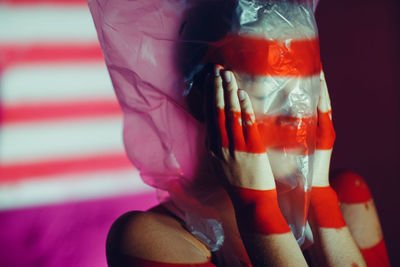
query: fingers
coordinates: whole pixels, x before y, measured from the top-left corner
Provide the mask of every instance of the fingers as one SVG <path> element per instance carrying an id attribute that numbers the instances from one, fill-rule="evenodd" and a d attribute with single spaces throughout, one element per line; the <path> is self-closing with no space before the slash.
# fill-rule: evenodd
<path id="1" fill-rule="evenodd" d="M 224 99 L 223 85 L 222 84 L 221 71 L 223 68 L 222 66 L 218 65 L 217 64 L 214 68 L 214 87 L 215 97 L 217 109 L 223 109 L 225 108 Z"/>
<path id="2" fill-rule="evenodd" d="M 323 113 L 331 111 L 331 104 L 327 86 L 324 74 L 321 70 L 320 79 L 320 93 L 318 105 L 318 110 Z"/>
<path id="3" fill-rule="evenodd" d="M 223 70 L 222 67 L 217 65 L 214 70 L 214 95 L 218 121 L 218 128 L 221 139 L 222 147 L 229 148 L 229 152 L 238 151 L 256 153 L 265 153 L 265 147 L 260 136 L 256 122 L 254 113 L 249 96 L 244 90 L 239 90 L 233 73 L 227 70 Z"/>
<path id="4" fill-rule="evenodd" d="M 242 119 L 242 123 L 244 136 L 247 147 L 247 151 L 253 153 L 262 153 L 267 152 L 261 138 L 256 122 L 254 113 L 249 96 L 244 90 L 239 90 L 238 94 L 240 103 Z"/>
<path id="5" fill-rule="evenodd" d="M 218 128 L 220 135 L 221 139 L 222 147 L 228 148 L 229 146 L 228 135 L 226 129 L 225 103 L 224 98 L 224 92 L 222 78 L 220 74 L 221 74 L 222 66 L 216 65 L 214 68 L 214 88 L 216 109 L 218 121 Z"/>
<path id="6" fill-rule="evenodd" d="M 329 150 L 333 148 L 334 141 L 336 136 L 333 125 L 332 118 L 331 105 L 328 91 L 325 79 L 324 73 L 321 71 L 320 81 L 321 79 L 320 94 L 318 106 L 318 115 L 317 136 L 317 140 L 316 145 L 317 149 L 324 150 Z"/>
<path id="7" fill-rule="evenodd" d="M 223 84 L 224 90 L 225 110 L 227 119 L 226 124 L 227 128 L 231 131 L 227 131 L 228 135 L 229 142 L 229 146 L 230 150 L 242 151 L 246 151 L 246 144 L 244 138 L 242 126 L 242 119 L 240 105 L 238 97 L 238 88 L 236 80 L 232 72 L 227 70 L 223 72 Z"/>

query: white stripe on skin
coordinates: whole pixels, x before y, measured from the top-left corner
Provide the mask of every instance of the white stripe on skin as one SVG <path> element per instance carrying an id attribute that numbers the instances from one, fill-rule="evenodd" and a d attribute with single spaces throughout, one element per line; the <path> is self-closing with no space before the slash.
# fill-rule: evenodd
<path id="1" fill-rule="evenodd" d="M 343 216 L 350 230 L 352 235 L 359 247 L 363 249 L 368 248 L 375 246 L 378 242 L 382 240 L 383 236 L 380 224 L 374 203 L 372 199 L 363 203 L 351 204 L 344 203 L 340 203 L 340 208 L 343 214 Z"/>

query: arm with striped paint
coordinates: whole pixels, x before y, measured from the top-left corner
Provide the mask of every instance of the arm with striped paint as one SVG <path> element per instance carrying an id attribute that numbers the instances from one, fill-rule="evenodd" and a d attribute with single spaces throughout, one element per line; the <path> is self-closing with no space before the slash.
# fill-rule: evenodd
<path id="1" fill-rule="evenodd" d="M 278 206 L 276 188 L 271 168 L 268 163 L 268 158 L 265 147 L 261 140 L 256 123 L 255 117 L 249 97 L 244 90 L 239 90 L 234 75 L 231 71 L 223 70 L 221 66 L 216 66 L 213 81 L 215 95 L 214 96 L 216 125 L 211 125 L 208 120 L 208 130 L 218 129 L 220 146 L 211 145 L 212 153 L 222 168 L 225 177 L 226 187 L 232 201 L 235 211 L 237 224 L 244 244 L 253 266 L 307 266 L 306 262 L 296 241 Z M 213 137 L 216 133 L 208 133 Z"/>
<path id="2" fill-rule="evenodd" d="M 317 266 L 366 266 L 365 262 L 344 220 L 338 204 L 338 199 L 334 190 L 330 187 L 329 180 L 329 172 L 330 160 L 335 137 L 335 133 L 332 122 L 331 107 L 328 91 L 325 80 L 324 74 L 321 72 L 320 96 L 318 106 L 317 143 L 317 148 L 315 152 L 310 208 L 310 221 L 316 243 L 312 246 L 312 257 Z"/>

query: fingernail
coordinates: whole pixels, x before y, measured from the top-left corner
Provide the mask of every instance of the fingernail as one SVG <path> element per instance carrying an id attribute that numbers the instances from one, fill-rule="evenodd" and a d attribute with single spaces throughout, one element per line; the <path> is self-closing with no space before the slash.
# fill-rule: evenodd
<path id="1" fill-rule="evenodd" d="M 244 101 L 245 99 L 245 94 L 243 90 L 241 89 L 239 89 L 238 92 L 239 99 L 240 101 Z"/>
<path id="2" fill-rule="evenodd" d="M 214 68 L 214 73 L 215 77 L 219 77 L 220 75 L 220 70 L 224 68 L 220 65 L 215 65 Z"/>
<path id="3" fill-rule="evenodd" d="M 224 75 L 224 80 L 226 83 L 230 83 L 231 81 L 231 72 L 229 71 L 225 71 L 223 75 Z"/>

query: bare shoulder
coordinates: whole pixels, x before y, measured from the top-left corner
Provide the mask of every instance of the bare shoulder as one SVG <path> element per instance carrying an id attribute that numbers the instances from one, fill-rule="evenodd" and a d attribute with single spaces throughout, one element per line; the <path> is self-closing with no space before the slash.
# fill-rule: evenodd
<path id="1" fill-rule="evenodd" d="M 158 212 L 156 210 L 147 212 L 134 211 L 126 213 L 117 219 L 112 226 L 108 235 L 106 247 L 107 253 L 107 259 L 109 266 L 123 266 L 124 257 L 135 257 L 143 259 L 162 262 L 179 263 L 198 263 L 205 262 L 212 255 L 206 246 L 187 231 L 182 226 L 179 221 L 167 214 Z"/>

